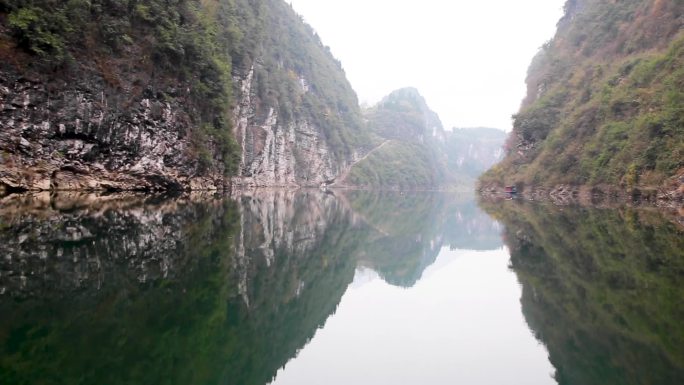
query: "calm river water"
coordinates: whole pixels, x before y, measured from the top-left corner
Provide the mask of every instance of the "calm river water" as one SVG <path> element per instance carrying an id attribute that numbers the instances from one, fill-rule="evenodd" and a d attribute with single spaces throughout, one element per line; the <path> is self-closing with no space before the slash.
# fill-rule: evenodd
<path id="1" fill-rule="evenodd" d="M 684 230 L 675 220 L 651 209 L 596 209 L 506 201 L 477 203 L 473 196 L 433 193 L 318 192 L 306 191 L 262 191 L 231 197 L 200 196 L 180 197 L 57 195 L 16 195 L 0 199 L 0 384 L 223 384 L 246 385 L 393 384 L 684 384 Z"/>

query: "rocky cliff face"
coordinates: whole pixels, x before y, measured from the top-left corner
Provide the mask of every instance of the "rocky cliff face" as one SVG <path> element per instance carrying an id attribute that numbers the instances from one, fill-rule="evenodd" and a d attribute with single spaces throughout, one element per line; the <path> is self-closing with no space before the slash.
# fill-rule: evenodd
<path id="1" fill-rule="evenodd" d="M 327 140 L 323 130 L 308 119 L 302 118 L 291 121 L 284 121 L 275 106 L 260 106 L 256 104 L 254 68 L 250 68 L 246 75 L 239 75 L 235 78 L 240 90 L 237 106 L 234 112 L 234 135 L 240 145 L 241 155 L 238 175 L 232 179 L 235 184 L 241 186 L 318 186 L 332 183 L 351 162 L 359 157 L 358 153 L 362 148 L 356 149 L 347 154 L 338 154 Z M 301 86 L 300 93 L 309 93 L 307 80 L 303 77 L 299 79 Z"/>
<path id="2" fill-rule="evenodd" d="M 156 0 L 150 0 L 133 7 L 120 7 L 97 0 L 90 7 L 80 8 L 40 0 L 29 6 L 20 1 L 0 2 L 0 177 L 0 190 L 115 190 L 224 189 L 232 185 L 265 186 L 316 186 L 333 181 L 355 159 L 368 150 L 357 100 L 339 64 L 309 26 L 282 0 L 207 2 L 181 1 L 170 7 Z M 122 37 L 112 43 L 110 32 Z M 73 33 L 75 28 L 83 31 L 82 36 Z"/>
<path id="3" fill-rule="evenodd" d="M 188 126 L 192 124 L 187 110 L 182 104 L 188 100 L 184 91 L 173 89 L 156 90 L 150 87 L 137 96 L 121 92 L 112 92 L 97 74 L 83 72 L 80 79 L 50 79 L 43 74 L 37 74 L 33 77 L 23 75 L 6 66 L 0 73 L 0 153 L 2 160 L 0 168 L 0 185 L 17 190 L 35 189 L 46 190 L 147 190 L 170 189 L 222 189 L 226 182 L 222 168 L 200 172 L 197 145 L 188 134 Z M 166 100 L 164 93 L 176 96 L 173 100 Z M 203 143 L 213 152 L 213 142 Z"/>

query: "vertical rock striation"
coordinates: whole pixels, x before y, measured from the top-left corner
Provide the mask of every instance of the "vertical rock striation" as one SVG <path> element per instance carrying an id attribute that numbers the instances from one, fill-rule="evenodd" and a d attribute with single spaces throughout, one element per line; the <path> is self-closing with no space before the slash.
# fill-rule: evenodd
<path id="1" fill-rule="evenodd" d="M 350 163 L 355 155 L 339 156 L 327 141 L 322 129 L 308 119 L 302 118 L 288 122 L 284 121 L 274 106 L 261 107 L 256 103 L 254 70 L 253 66 L 245 76 L 235 76 L 235 83 L 239 85 L 239 98 L 234 113 L 234 135 L 241 147 L 241 156 L 238 175 L 232 179 L 235 184 L 241 186 L 278 186 L 282 187 L 303 186 L 318 186 L 334 180 Z M 301 77 L 301 85 L 308 83 Z M 302 92 L 308 92 L 304 86 Z"/>
<path id="2" fill-rule="evenodd" d="M 29 5 L 17 0 L 0 3 L 0 190 L 220 190 L 231 186 L 317 186 L 333 182 L 338 175 L 372 146 L 364 129 L 358 101 L 340 65 L 314 31 L 283 0 L 214 2 L 180 1 L 171 5 L 156 0 L 132 8 L 94 2 L 90 8 L 82 9 L 44 0 L 37 0 Z M 75 15 L 84 16 L 45 32 L 43 26 L 53 21 L 65 20 Z M 117 33 L 121 40 L 112 41 L 109 33 Z M 73 33 L 74 29 L 83 30 L 82 36 Z M 48 36 L 51 42 L 41 45 Z"/>
<path id="3" fill-rule="evenodd" d="M 82 72 L 80 79 L 50 80 L 45 75 L 37 74 L 32 79 L 6 67 L 0 71 L 0 181 L 7 189 L 26 190 L 150 190 L 173 189 L 222 189 L 225 182 L 221 168 L 200 174 L 195 145 L 188 133 L 191 122 L 187 109 L 183 107 L 188 97 L 185 92 L 172 88 L 155 90 L 151 87 L 145 89 L 138 95 L 113 91 L 104 85 L 97 74 Z M 165 94 L 177 96 L 172 100 L 166 100 Z M 209 142 L 204 146 L 213 147 L 213 143 Z"/>

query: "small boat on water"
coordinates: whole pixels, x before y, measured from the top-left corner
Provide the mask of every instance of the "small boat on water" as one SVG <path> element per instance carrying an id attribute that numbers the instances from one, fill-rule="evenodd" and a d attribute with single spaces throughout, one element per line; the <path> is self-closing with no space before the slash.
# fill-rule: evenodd
<path id="1" fill-rule="evenodd" d="M 516 186 L 505 186 L 505 187 L 504 191 L 508 194 L 517 194 L 517 190 Z"/>

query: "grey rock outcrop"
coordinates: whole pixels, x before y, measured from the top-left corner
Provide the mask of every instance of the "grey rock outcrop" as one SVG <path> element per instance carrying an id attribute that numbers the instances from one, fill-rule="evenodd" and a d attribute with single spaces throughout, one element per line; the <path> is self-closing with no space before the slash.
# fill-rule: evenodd
<path id="1" fill-rule="evenodd" d="M 321 128 L 306 119 L 302 118 L 287 122 L 280 117 L 276 106 L 261 106 L 256 101 L 255 91 L 254 66 L 244 75 L 234 77 L 235 83 L 239 85 L 238 103 L 234 111 L 234 135 L 241 147 L 241 157 L 238 175 L 231 180 L 237 186 L 277 186 L 282 187 L 305 186 L 318 186 L 331 183 L 340 175 L 341 171 L 347 168 L 356 155 L 355 153 L 347 157 L 341 157 L 335 153 L 326 139 Z M 308 93 L 308 81 L 300 77 L 301 93 Z"/>
<path id="2" fill-rule="evenodd" d="M 303 118 L 288 122 L 280 118 L 276 106 L 260 105 L 255 99 L 253 70 L 243 77 L 235 76 L 239 91 L 233 115 L 233 133 L 241 147 L 241 158 L 238 176 L 226 177 L 221 159 L 212 159 L 210 169 L 202 171 L 197 157 L 198 147 L 191 134 L 193 126 L 186 104 L 187 96 L 177 89 L 158 90 L 146 89 L 138 96 L 124 92 L 113 92 L 96 76 L 85 75 L 80 81 L 71 84 L 61 81 L 49 81 L 40 77 L 30 79 L 10 71 L 0 71 L 0 186 L 8 190 L 222 190 L 233 184 L 241 186 L 316 186 L 332 182 L 359 154 L 341 156 L 333 151 L 321 128 Z M 210 142 L 199 144 L 208 148 L 207 153 L 217 154 L 216 143 Z"/>
<path id="3" fill-rule="evenodd" d="M 0 183 L 8 190 L 157 190 L 180 189 L 223 189 L 226 183 L 221 169 L 215 165 L 207 172 L 200 172 L 194 143 L 187 133 L 192 124 L 184 104 L 187 97 L 183 91 L 172 89 L 156 90 L 149 88 L 137 93 L 122 90 L 114 91 L 105 85 L 99 76 L 86 73 L 79 79 L 71 83 L 61 80 L 49 80 L 44 75 L 28 78 L 6 68 L 0 72 Z M 204 143 L 211 148 L 214 143 Z M 175 96 L 167 99 L 169 93 Z"/>

